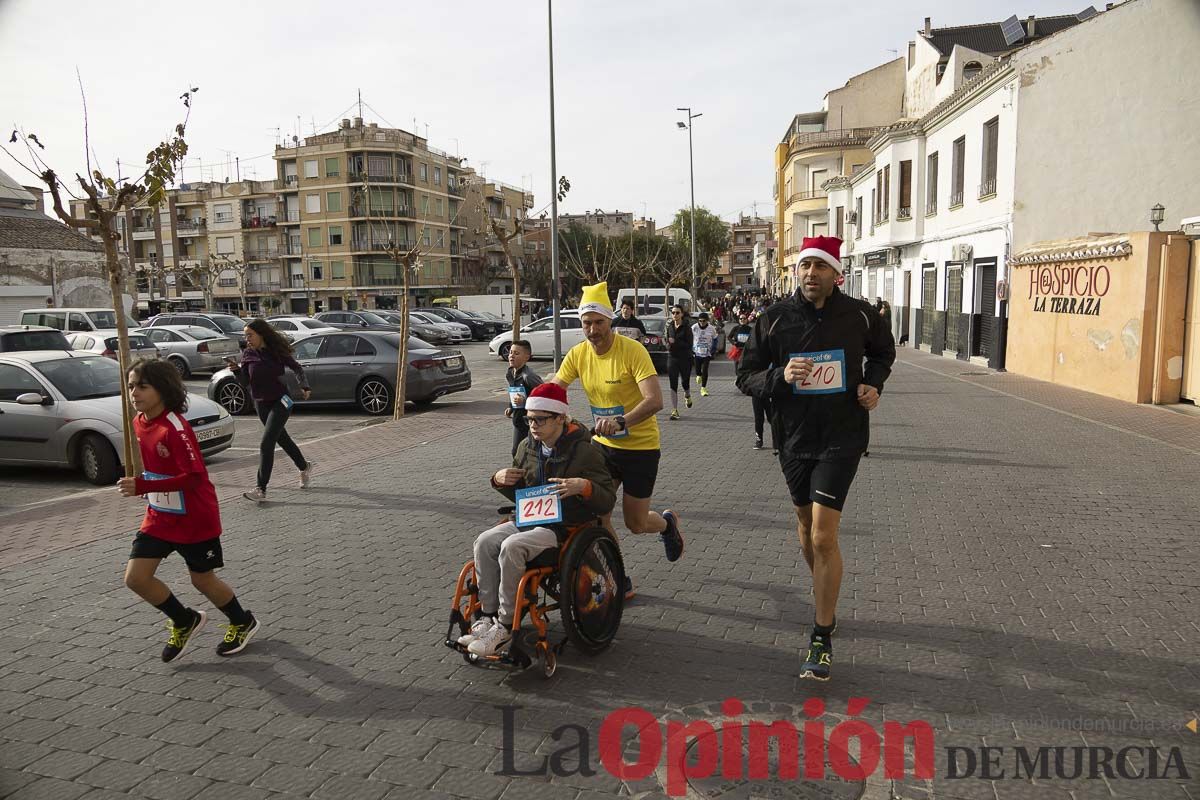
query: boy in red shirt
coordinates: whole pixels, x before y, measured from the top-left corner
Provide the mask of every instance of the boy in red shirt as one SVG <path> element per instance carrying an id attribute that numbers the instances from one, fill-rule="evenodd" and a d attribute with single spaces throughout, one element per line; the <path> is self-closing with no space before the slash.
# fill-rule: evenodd
<path id="1" fill-rule="evenodd" d="M 177 370 L 166 360 L 140 360 L 129 369 L 127 386 L 133 406 L 138 413 L 133 422 L 144 466 L 142 478 L 122 478 L 117 485 L 122 497 L 144 495 L 149 505 L 133 544 L 124 579 L 126 586 L 169 617 L 170 637 L 161 657 L 167 663 L 182 657 L 206 623 L 207 613 L 185 607 L 155 574 L 162 559 L 177 550 L 188 567 L 192 584 L 229 618 L 226 635 L 217 648 L 218 655 L 229 656 L 241 651 L 260 627 L 255 616 L 242 608 L 232 589 L 212 572 L 224 566 L 220 541 L 221 526 L 217 497 L 201 456 L 196 436 L 183 415 L 187 407 L 187 393 Z"/>

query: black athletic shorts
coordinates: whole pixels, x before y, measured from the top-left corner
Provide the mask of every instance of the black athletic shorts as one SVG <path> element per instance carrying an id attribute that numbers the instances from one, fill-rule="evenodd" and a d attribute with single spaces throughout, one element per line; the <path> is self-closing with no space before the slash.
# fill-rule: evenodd
<path id="1" fill-rule="evenodd" d="M 147 558 L 162 559 L 177 551 L 184 560 L 190 572 L 205 573 L 224 566 L 220 538 L 216 537 L 198 543 L 186 544 L 174 543 L 148 535 L 140 531 L 136 534 L 129 558 Z"/>
<path id="2" fill-rule="evenodd" d="M 604 454 L 608 470 L 614 481 L 623 484 L 625 494 L 638 499 L 652 498 L 661 453 L 660 449 L 646 450 L 635 450 L 615 448 L 594 442 L 595 446 Z"/>
<path id="3" fill-rule="evenodd" d="M 840 511 L 842 510 L 859 465 L 860 457 L 856 456 L 834 460 L 794 459 L 781 455 L 781 465 L 791 496 L 793 504 L 800 507 L 815 503 Z"/>

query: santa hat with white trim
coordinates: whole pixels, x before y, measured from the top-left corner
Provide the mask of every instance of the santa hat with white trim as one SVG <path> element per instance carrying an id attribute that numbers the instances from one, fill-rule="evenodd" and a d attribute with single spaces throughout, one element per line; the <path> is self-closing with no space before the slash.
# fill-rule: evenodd
<path id="1" fill-rule="evenodd" d="M 840 258 L 840 249 L 843 241 L 837 237 L 823 236 L 805 237 L 802 242 L 802 247 L 796 261 L 797 267 L 803 259 L 811 257 L 818 258 L 827 263 L 841 275 L 843 267 Z"/>
<path id="2" fill-rule="evenodd" d="M 568 408 L 566 389 L 555 383 L 547 383 L 536 386 L 530 394 L 525 404 L 526 411 L 541 410 L 557 414 L 567 414 Z"/>

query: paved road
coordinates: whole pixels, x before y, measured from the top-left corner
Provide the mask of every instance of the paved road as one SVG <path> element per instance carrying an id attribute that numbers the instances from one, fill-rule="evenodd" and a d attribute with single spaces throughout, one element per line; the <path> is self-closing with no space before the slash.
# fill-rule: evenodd
<path id="1" fill-rule="evenodd" d="M 49 468 L 0 466 L 0 514 L 32 504 L 96 488 L 75 471 Z M 287 425 L 290 435 L 300 443 L 335 435 L 379 423 L 382 419 L 371 417 L 352 407 L 316 409 L 307 409 L 300 407 Z M 446 397 L 427 409 L 408 408 L 408 414 L 436 413 L 441 406 L 452 406 L 490 396 L 502 388 L 505 364 L 493 356 L 488 356 L 486 343 L 479 342 L 457 346 L 467 357 L 472 373 L 473 389 Z M 233 447 L 209 460 L 211 464 L 220 464 L 257 452 L 261 425 L 254 415 L 235 418 L 235 433 Z M 189 391 L 200 396 L 206 396 L 208 381 L 207 375 L 186 381 Z"/>
<path id="2" fill-rule="evenodd" d="M 622 781 L 601 768 L 596 750 L 601 719 L 622 706 L 639 705 L 660 721 L 722 720 L 718 705 L 729 696 L 745 701 L 743 721 L 804 720 L 801 703 L 822 699 L 827 733 L 845 719 L 850 697 L 870 699 L 859 717 L 881 731 L 884 721 L 926 720 L 936 732 L 937 780 L 885 779 L 881 768 L 865 782 L 737 787 L 696 780 L 694 797 L 1041 798 L 1196 798 L 1200 737 L 1182 726 L 1200 713 L 1200 603 L 1198 599 L 1200 426 L 1194 418 L 1110 401 L 906 350 L 875 417 L 872 457 L 863 463 L 844 522 L 845 576 L 833 683 L 799 681 L 797 656 L 813 607 L 783 484 L 769 451 L 750 450 L 750 403 L 730 386 L 728 364 L 713 365 L 713 393 L 677 423 L 664 421 L 664 458 L 657 496 L 683 513 L 688 547 L 680 563 L 669 565 L 653 537 L 623 537 L 625 556 L 639 590 L 612 649 L 593 659 L 567 648 L 553 680 L 472 669 L 441 645 L 452 582 L 496 502 L 485 476 L 505 461 L 510 429 L 497 416 L 503 398 L 481 398 L 311 445 L 324 467 L 313 490 L 281 488 L 276 502 L 260 508 L 236 500 L 251 466 L 234 463 L 213 471 L 222 503 L 229 580 L 265 624 L 261 638 L 241 657 L 221 661 L 213 632 L 179 665 L 161 665 L 162 621 L 119 584 L 137 505 L 110 495 L 0 517 L 0 795 L 32 797 L 315 798 L 662 798 L 664 772 Z M 1189 777 L 1011 780 L 1017 745 L 1107 748 L 1178 748 Z M 515 768 L 529 771 L 580 734 L 561 725 L 583 726 L 593 775 L 503 777 L 504 704 L 515 705 L 511 740 Z M 1008 779 L 946 779 L 946 747 L 998 747 Z M 197 599 L 174 559 L 161 572 L 185 601 Z"/>

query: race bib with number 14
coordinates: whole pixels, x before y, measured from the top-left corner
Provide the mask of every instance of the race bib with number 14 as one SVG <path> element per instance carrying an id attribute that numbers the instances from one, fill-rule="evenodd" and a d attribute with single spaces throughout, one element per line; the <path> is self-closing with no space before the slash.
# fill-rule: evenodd
<path id="1" fill-rule="evenodd" d="M 795 394 L 811 394 L 836 393 L 845 391 L 845 356 L 843 348 L 832 350 L 790 354 L 789 358 L 810 358 L 814 363 L 812 372 L 803 380 L 792 385 Z"/>
<path id="2" fill-rule="evenodd" d="M 516 508 L 515 524 L 519 527 L 554 524 L 562 521 L 561 500 L 557 493 L 558 487 L 552 483 L 518 490 L 515 494 Z"/>

